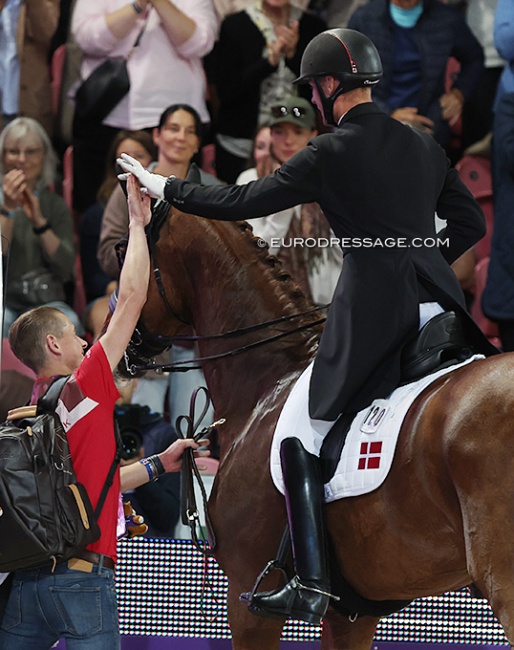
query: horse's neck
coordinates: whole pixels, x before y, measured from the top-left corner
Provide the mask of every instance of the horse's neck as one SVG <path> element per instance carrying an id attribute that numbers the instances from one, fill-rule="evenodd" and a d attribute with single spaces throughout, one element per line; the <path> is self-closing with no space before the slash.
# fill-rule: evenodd
<path id="1" fill-rule="evenodd" d="M 224 333 L 270 321 L 285 315 L 300 314 L 311 307 L 291 280 L 285 279 L 283 270 L 263 251 L 259 249 L 255 240 L 237 224 L 202 220 L 210 236 L 196 239 L 198 250 L 193 250 L 195 245 L 192 240 L 184 264 L 189 265 L 188 272 L 192 287 L 192 312 L 196 333 L 201 336 Z M 282 378 L 304 367 L 313 353 L 319 332 L 307 329 L 222 359 L 204 362 L 204 373 L 218 414 L 230 413 L 231 418 L 239 417 L 244 419 L 263 398 L 273 391 Z M 223 354 L 276 335 L 318 318 L 317 314 L 294 319 L 278 326 L 270 326 L 232 338 L 199 341 L 199 348 L 201 357 Z"/>

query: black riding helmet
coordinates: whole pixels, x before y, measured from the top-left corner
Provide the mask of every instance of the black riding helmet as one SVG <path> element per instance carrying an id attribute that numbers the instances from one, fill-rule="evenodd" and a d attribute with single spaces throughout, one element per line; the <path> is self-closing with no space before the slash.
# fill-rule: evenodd
<path id="1" fill-rule="evenodd" d="M 330 124 L 335 124 L 333 113 L 334 100 L 340 95 L 358 87 L 369 86 L 376 84 L 382 76 L 382 64 L 376 47 L 368 37 L 357 31 L 349 29 L 338 28 L 323 32 L 312 39 L 307 46 L 301 60 L 300 76 L 292 83 L 307 83 L 311 79 L 316 83 L 323 106 L 325 120 Z M 330 97 L 325 97 L 317 78 L 330 75 L 339 80 L 341 84 Z"/>

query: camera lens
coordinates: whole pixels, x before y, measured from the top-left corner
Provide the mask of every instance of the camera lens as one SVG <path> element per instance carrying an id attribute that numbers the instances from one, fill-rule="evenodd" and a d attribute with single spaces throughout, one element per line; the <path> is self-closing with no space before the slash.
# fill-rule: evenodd
<path id="1" fill-rule="evenodd" d="M 122 450 L 121 457 L 125 460 L 129 460 L 136 457 L 138 454 L 143 442 L 142 436 L 137 430 L 125 429 L 120 432 L 122 444 Z"/>

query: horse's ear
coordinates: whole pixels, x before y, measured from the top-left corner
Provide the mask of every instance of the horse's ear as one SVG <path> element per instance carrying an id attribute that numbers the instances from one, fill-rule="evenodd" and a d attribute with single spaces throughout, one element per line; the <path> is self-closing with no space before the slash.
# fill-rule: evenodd
<path id="1" fill-rule="evenodd" d="M 191 163 L 185 180 L 195 183 L 201 183 L 201 176 L 200 171 L 198 167 L 195 163 Z"/>

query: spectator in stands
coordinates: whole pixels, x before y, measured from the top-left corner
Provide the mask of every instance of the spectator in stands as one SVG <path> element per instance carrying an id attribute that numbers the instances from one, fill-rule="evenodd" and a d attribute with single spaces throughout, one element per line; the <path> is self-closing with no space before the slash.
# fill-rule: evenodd
<path id="1" fill-rule="evenodd" d="M 234 182 L 245 166 L 251 152 L 253 135 L 260 124 L 269 121 L 269 108 L 288 95 L 297 93 L 291 83 L 298 73 L 302 54 L 308 42 L 326 28 L 322 20 L 294 6 L 287 0 L 263 0 L 253 3 L 245 10 L 228 16 L 222 23 L 219 40 L 211 56 L 210 72 L 219 102 L 216 126 L 216 167 L 218 177 L 227 182 Z"/>
<path id="2" fill-rule="evenodd" d="M 270 247 L 270 253 L 276 255 L 281 261 L 284 267 L 298 283 L 305 294 L 317 304 L 325 304 L 330 302 L 342 269 L 342 249 L 338 246 L 328 246 L 333 233 L 317 202 L 297 206 L 260 218 L 252 219 L 251 223 L 254 235 L 265 240 Z M 261 176 L 272 172 L 290 159 L 308 144 L 309 140 L 317 135 L 315 111 L 311 103 L 301 97 L 289 96 L 281 103 L 271 107 L 271 144 L 267 170 Z M 259 176 L 255 167 L 253 178 L 249 177 L 238 184 L 256 180 Z M 309 242 L 309 246 L 300 244 Z"/>
<path id="3" fill-rule="evenodd" d="M 266 174 L 271 172 L 269 170 L 271 135 L 271 131 L 268 124 L 263 124 L 257 131 L 253 143 L 252 155 L 250 161 L 250 167 L 241 172 L 236 181 L 236 184 L 244 184 L 261 177 Z"/>
<path id="4" fill-rule="evenodd" d="M 350 18 L 357 8 L 365 4 L 369 0 L 349 0 L 345 2 L 341 2 L 340 0 L 328 0 L 326 8 L 326 20 L 328 28 L 346 28 Z"/>
<path id="5" fill-rule="evenodd" d="M 4 125 L 19 115 L 33 118 L 40 122 L 48 134 L 52 135 L 53 127 L 52 104 L 50 77 L 49 55 L 52 37 L 57 27 L 59 16 L 59 0 L 0 0 L 0 79 L 0 93 L 2 100 L 2 112 Z"/>
<path id="6" fill-rule="evenodd" d="M 220 20 L 223 20 L 227 15 L 241 11 L 250 6 L 253 2 L 253 0 L 214 0 L 214 5 Z M 309 4 L 309 0 L 292 0 L 292 5 L 299 7 L 302 11 L 306 10 Z"/>
<path id="7" fill-rule="evenodd" d="M 17 316 L 28 309 L 43 304 L 51 304 L 66 314 L 81 333 L 82 327 L 78 316 L 66 302 L 66 289 L 72 286 L 74 270 L 75 254 L 73 243 L 73 221 L 64 200 L 49 188 L 54 183 L 56 159 L 48 135 L 37 121 L 30 118 L 20 117 L 9 123 L 0 134 L 0 180 L 2 187 L 0 198 L 0 221 L 7 262 L 5 306 L 3 332 L 5 337 Z"/>
<path id="8" fill-rule="evenodd" d="M 506 62 L 501 75 L 496 95 L 494 109 L 498 106 L 499 102 L 505 93 L 514 93 L 514 8 L 509 0 L 498 0 L 494 23 L 494 43 L 500 55 Z"/>
<path id="9" fill-rule="evenodd" d="M 499 52 L 507 61 L 501 77 L 495 102 L 492 147 L 492 169 L 494 208 L 494 224 L 487 281 L 482 300 L 483 313 L 490 319 L 498 323 L 499 333 L 504 351 L 514 351 L 514 239 L 513 216 L 514 186 L 514 5 L 511 0 L 499 0 L 495 17 L 494 33 L 496 46 Z"/>
<path id="10" fill-rule="evenodd" d="M 461 117 L 464 104 L 476 88 L 482 74 L 484 57 L 482 47 L 471 31 L 459 9 L 436 0 L 370 0 L 370 2 L 358 8 L 350 18 L 348 27 L 359 31 L 369 37 L 376 46 L 381 58 L 384 72 L 382 82 L 373 87 L 373 101 L 383 110 L 398 120 L 431 133 L 442 147 L 449 147 L 453 127 Z M 460 70 L 449 91 L 445 91 L 446 69 L 450 57 L 454 57 L 460 64 Z"/>
<path id="11" fill-rule="evenodd" d="M 97 339 L 108 313 L 109 296 L 116 287 L 118 273 L 111 275 L 105 273 L 100 267 L 97 256 L 97 250 L 100 237 L 102 218 L 105 207 L 112 193 L 118 185 L 116 173 L 116 160 L 122 152 L 129 153 L 146 167 L 157 158 L 157 148 L 153 141 L 152 135 L 146 131 L 130 131 L 122 130 L 115 137 L 108 157 L 105 178 L 97 197 L 97 202 L 87 209 L 83 216 L 80 226 L 80 249 L 82 272 L 88 305 L 82 317 L 86 331 L 92 333 L 93 339 Z"/>
<path id="12" fill-rule="evenodd" d="M 505 63 L 494 45 L 494 17 L 497 4 L 497 0 L 467 0 L 466 7 L 466 19 L 471 29 L 483 47 L 485 59 L 485 66 L 480 81 L 470 99 L 464 104 L 463 119 L 462 145 L 465 153 L 468 146 L 477 145 L 468 153 L 490 154 L 490 141 L 493 119 L 493 104 L 499 80 Z"/>
<path id="13" fill-rule="evenodd" d="M 75 114 L 73 129 L 74 161 L 74 207 L 81 213 L 95 201 L 98 189 L 102 182 L 106 156 L 111 142 L 119 129 L 137 130 L 156 127 L 163 107 L 172 103 L 183 102 L 190 104 L 199 114 L 203 123 L 208 123 L 210 119 L 205 100 L 206 90 L 202 59 L 213 47 L 217 32 L 218 22 L 212 3 L 202 0 L 77 0 L 72 17 L 72 33 L 84 53 L 81 70 L 84 80 L 99 65 L 109 57 L 122 57 L 129 53 L 144 26 L 144 30 L 138 46 L 129 58 L 128 66 L 131 85 L 129 92 L 100 124 L 83 120 Z"/>
<path id="14" fill-rule="evenodd" d="M 158 151 L 156 164 L 150 165 L 151 170 L 164 175 L 173 175 L 179 178 L 185 178 L 195 157 L 199 150 L 202 140 L 203 128 L 200 116 L 193 107 L 186 104 L 175 104 L 168 107 L 162 112 L 158 121 L 158 125 L 152 132 L 153 141 Z M 111 276 L 117 277 L 119 273 L 118 260 L 113 246 L 127 233 L 128 223 L 128 211 L 126 199 L 121 187 L 117 186 L 113 191 L 105 209 L 102 221 L 102 228 L 98 250 L 98 258 L 100 265 L 104 272 Z M 220 184 L 219 179 L 199 169 L 202 184 Z"/>
<path id="15" fill-rule="evenodd" d="M 198 151 L 202 140 L 202 123 L 199 115 L 190 105 L 177 104 L 168 107 L 160 116 L 158 127 L 153 130 L 153 140 L 158 149 L 157 163 L 149 167 L 155 172 L 184 179 L 187 175 L 194 157 Z M 149 406 L 151 410 L 161 413 L 165 412 L 165 398 L 169 388 L 168 400 L 170 412 L 175 416 L 189 413 L 189 400 L 192 392 L 198 385 L 206 385 L 201 370 L 195 370 L 184 373 L 179 373 L 181 377 L 160 373 L 147 373 L 145 378 L 139 381 L 134 399 L 138 403 Z M 114 278 L 119 275 L 119 265 L 114 246 L 126 234 L 128 227 L 128 214 L 127 203 L 121 187 L 117 187 L 113 192 L 104 212 L 98 252 L 98 260 L 103 271 Z M 195 349 L 174 345 L 173 350 L 173 360 L 180 361 L 195 358 Z M 202 184 L 220 184 L 219 179 L 199 169 Z M 170 363 L 169 355 L 161 361 Z"/>

